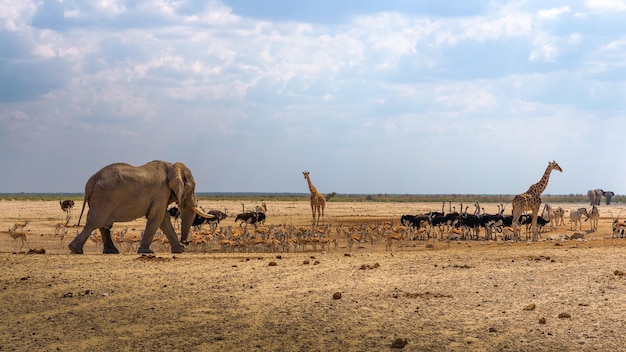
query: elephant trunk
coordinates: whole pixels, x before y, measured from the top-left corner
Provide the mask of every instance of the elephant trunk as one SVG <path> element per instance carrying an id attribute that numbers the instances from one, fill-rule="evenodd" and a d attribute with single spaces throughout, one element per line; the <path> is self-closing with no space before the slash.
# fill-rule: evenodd
<path id="1" fill-rule="evenodd" d="M 180 242 L 185 245 L 188 244 L 188 240 L 187 240 L 189 233 L 190 228 L 195 216 L 195 214 L 191 209 L 187 208 L 188 209 L 181 209 L 180 217 L 181 223 L 181 237 Z"/>
<path id="2" fill-rule="evenodd" d="M 180 209 L 181 213 L 180 215 L 181 223 L 181 238 L 180 242 L 185 245 L 189 243 L 188 242 L 189 231 L 192 224 L 196 215 L 197 214 L 205 218 L 214 218 L 214 215 L 208 214 L 203 211 L 203 210 L 196 206 L 190 206 L 192 207 L 187 207 Z"/>

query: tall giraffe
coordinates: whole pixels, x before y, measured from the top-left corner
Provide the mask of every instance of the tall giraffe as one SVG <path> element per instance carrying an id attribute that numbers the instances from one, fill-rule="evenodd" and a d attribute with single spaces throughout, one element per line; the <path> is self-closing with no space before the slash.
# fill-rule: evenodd
<path id="1" fill-rule="evenodd" d="M 303 172 L 304 177 L 307 181 L 310 192 L 311 193 L 310 202 L 312 214 L 312 220 L 314 227 L 320 220 L 320 216 L 322 219 L 324 215 L 325 201 L 325 197 L 320 193 L 316 189 L 311 182 L 308 170 Z M 317 215 L 317 223 L 316 220 L 316 213 Z"/>
<path id="2" fill-rule="evenodd" d="M 550 175 L 552 170 L 562 171 L 561 167 L 554 161 L 548 163 L 548 165 L 542 178 L 536 183 L 530 186 L 526 192 L 515 196 L 512 201 L 513 211 L 513 227 L 519 237 L 519 227 L 520 229 L 519 218 L 523 212 L 530 210 L 532 213 L 532 219 L 533 241 L 537 241 L 538 239 L 537 217 L 541 203 L 541 195 L 546 188 L 549 180 Z"/>

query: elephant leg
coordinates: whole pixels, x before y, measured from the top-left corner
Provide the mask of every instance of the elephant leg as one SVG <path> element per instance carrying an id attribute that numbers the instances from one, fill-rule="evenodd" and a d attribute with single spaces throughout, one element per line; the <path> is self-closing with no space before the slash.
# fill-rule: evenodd
<path id="1" fill-rule="evenodd" d="M 173 253 L 183 253 L 185 248 L 179 241 L 178 237 L 168 217 L 164 217 L 160 227 L 163 232 L 167 238 L 170 244 L 172 254 Z"/>
<path id="2" fill-rule="evenodd" d="M 154 251 L 149 248 L 151 244 L 154 236 L 157 230 L 161 225 L 163 219 L 167 217 L 169 220 L 169 215 L 166 210 L 167 206 L 166 200 L 156 199 L 153 206 L 149 211 L 146 217 L 147 221 L 143 234 L 141 238 L 140 245 L 137 252 L 139 254 L 154 254 Z M 159 206 L 160 203 L 163 203 L 163 206 Z"/>
<path id="3" fill-rule="evenodd" d="M 100 228 L 100 232 L 102 236 L 103 246 L 103 254 L 119 254 L 119 251 L 114 244 L 111 237 L 110 228 Z"/>
<path id="4" fill-rule="evenodd" d="M 95 228 L 92 226 L 86 225 L 83 229 L 68 245 L 68 247 L 72 253 L 77 254 L 83 254 L 83 247 L 85 243 L 91 234 L 91 233 Z"/>
<path id="5" fill-rule="evenodd" d="M 142 254 L 154 254 L 154 251 L 150 249 L 150 246 L 155 233 L 157 229 L 157 222 L 153 220 L 148 220 L 146 227 L 140 241 L 140 246 L 137 253 Z"/>

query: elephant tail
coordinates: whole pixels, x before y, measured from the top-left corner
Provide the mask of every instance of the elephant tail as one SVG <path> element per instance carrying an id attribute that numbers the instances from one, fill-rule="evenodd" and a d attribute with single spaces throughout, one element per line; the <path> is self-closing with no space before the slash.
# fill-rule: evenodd
<path id="1" fill-rule="evenodd" d="M 85 206 L 87 202 L 87 198 L 88 196 L 86 192 L 85 194 L 82 207 L 81 212 L 79 216 L 78 223 L 77 222 L 76 227 L 78 227 L 80 226 L 80 222 L 85 208 Z"/>

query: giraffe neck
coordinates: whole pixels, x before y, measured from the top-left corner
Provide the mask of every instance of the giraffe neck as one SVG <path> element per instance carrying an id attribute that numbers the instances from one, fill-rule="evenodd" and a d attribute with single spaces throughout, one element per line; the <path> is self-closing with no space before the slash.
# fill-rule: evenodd
<path id="1" fill-rule="evenodd" d="M 311 194 L 316 194 L 317 192 L 316 188 L 313 185 L 309 177 L 307 175 L 306 181 L 307 179 L 308 186 Z"/>
<path id="2" fill-rule="evenodd" d="M 549 178 L 552 170 L 549 166 L 545 171 L 543 177 L 536 183 L 532 185 L 527 193 L 532 193 L 536 195 L 541 195 L 546 188 L 549 180 Z"/>

